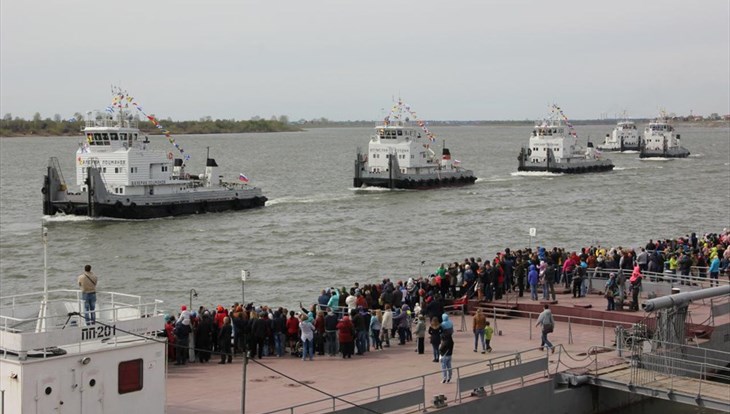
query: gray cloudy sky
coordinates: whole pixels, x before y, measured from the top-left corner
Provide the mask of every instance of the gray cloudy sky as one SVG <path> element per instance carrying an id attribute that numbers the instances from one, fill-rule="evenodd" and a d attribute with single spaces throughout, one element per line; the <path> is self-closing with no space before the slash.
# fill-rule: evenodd
<path id="1" fill-rule="evenodd" d="M 28 118 L 38 111 L 44 118 L 103 108 L 111 102 L 110 85 L 115 83 L 127 89 L 148 112 L 178 120 L 203 117 L 247 119 L 254 116 L 288 115 L 292 120 L 325 117 L 334 120 L 374 120 L 399 95 L 425 119 L 536 119 L 545 116 L 549 103 L 558 103 L 570 119 L 596 118 L 626 111 L 633 117 L 654 117 L 660 108 L 680 114 L 730 113 L 730 1 L 626 0 L 596 1 L 574 0 L 540 1 L 512 0 L 489 1 L 397 0 L 336 1 L 332 0 L 83 1 L 75 0 L 1 0 L 0 5 L 0 112 Z"/>

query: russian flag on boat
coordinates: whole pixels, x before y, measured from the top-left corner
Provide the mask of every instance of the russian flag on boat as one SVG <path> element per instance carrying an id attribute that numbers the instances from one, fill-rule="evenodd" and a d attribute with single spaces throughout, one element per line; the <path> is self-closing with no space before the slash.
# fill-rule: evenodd
<path id="1" fill-rule="evenodd" d="M 249 179 L 242 173 L 240 173 L 239 176 L 239 181 L 241 181 L 247 183 L 249 182 Z"/>

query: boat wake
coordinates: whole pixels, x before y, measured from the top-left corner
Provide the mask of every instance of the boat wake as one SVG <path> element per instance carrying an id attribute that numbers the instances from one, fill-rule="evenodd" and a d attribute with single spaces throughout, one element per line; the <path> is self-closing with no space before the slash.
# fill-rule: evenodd
<path id="1" fill-rule="evenodd" d="M 625 154 L 637 154 L 640 152 L 636 150 L 625 150 L 618 153 Z"/>
<path id="2" fill-rule="evenodd" d="M 704 154 L 702 153 L 697 153 L 695 154 L 691 154 L 687 157 L 692 158 L 697 158 L 704 157 Z"/>
<path id="3" fill-rule="evenodd" d="M 651 157 L 647 158 L 641 158 L 642 161 L 659 161 L 661 162 L 674 160 L 674 158 L 656 157 Z"/>
<path id="4" fill-rule="evenodd" d="M 283 197 L 269 200 L 265 203 L 267 207 L 276 205 L 301 204 L 320 203 L 324 202 L 339 201 L 345 200 L 352 197 L 349 195 L 342 195 L 324 194 L 324 195 L 313 197 Z"/>
<path id="5" fill-rule="evenodd" d="M 512 181 L 516 178 L 513 177 L 495 176 L 488 178 L 476 178 L 478 179 L 474 182 L 476 183 L 493 182 L 499 182 Z"/>
<path id="6" fill-rule="evenodd" d="M 403 189 L 397 189 L 399 188 L 392 189 L 380 187 L 362 187 L 358 188 L 356 187 L 352 187 L 348 189 L 355 193 L 379 193 L 395 191 L 409 191 L 411 190 Z"/>
<path id="7" fill-rule="evenodd" d="M 52 216 L 46 215 L 43 216 L 42 219 L 44 222 L 52 222 L 56 223 L 61 222 L 79 222 L 96 221 L 100 219 L 105 219 L 103 218 L 95 218 L 87 216 L 79 216 L 71 215 L 57 214 Z"/>
<path id="8" fill-rule="evenodd" d="M 510 173 L 511 176 L 518 177 L 545 177 L 549 178 L 558 177 L 564 175 L 563 173 L 556 173 L 541 171 L 519 171 Z"/>

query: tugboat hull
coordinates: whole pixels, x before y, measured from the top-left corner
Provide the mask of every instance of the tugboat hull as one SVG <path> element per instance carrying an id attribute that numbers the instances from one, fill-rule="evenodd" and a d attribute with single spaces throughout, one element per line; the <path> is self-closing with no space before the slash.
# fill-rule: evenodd
<path id="1" fill-rule="evenodd" d="M 456 177 L 455 176 L 448 178 L 444 177 L 440 178 L 426 178 L 420 177 L 402 178 L 391 180 L 387 178 L 383 178 L 365 177 L 355 178 L 353 184 L 356 189 L 364 186 L 373 187 L 404 189 L 430 189 L 442 187 L 452 187 L 472 184 L 476 181 L 476 177 L 472 176 L 464 176 Z"/>
<path id="2" fill-rule="evenodd" d="M 681 147 L 679 148 L 673 148 L 666 151 L 655 151 L 644 149 L 640 152 L 640 158 L 684 158 L 688 157 L 691 153 L 686 149 Z"/>
<path id="3" fill-rule="evenodd" d="M 530 161 L 528 152 L 523 147 L 518 158 L 518 171 L 523 172 L 544 172 L 570 174 L 578 174 L 610 171 L 614 169 L 614 165 L 611 160 L 607 159 L 583 160 L 574 160 L 571 162 L 560 162 L 556 161 L 552 151 L 548 151 L 548 155 L 544 161 Z"/>
<path id="4" fill-rule="evenodd" d="M 49 167 L 48 175 L 44 176 L 43 197 L 43 215 L 52 215 L 59 214 L 126 219 L 147 219 L 186 215 L 249 209 L 264 206 L 267 199 L 257 188 L 207 191 L 151 196 L 122 196 L 108 193 L 103 185 L 94 185 L 102 182 L 98 169 L 89 168 L 89 190 L 70 194 L 59 181 L 57 172 L 53 167 Z"/>

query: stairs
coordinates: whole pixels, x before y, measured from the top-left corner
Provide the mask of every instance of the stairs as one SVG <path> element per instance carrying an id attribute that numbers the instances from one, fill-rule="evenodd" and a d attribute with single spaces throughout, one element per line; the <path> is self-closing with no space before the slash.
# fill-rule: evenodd
<path id="1" fill-rule="evenodd" d="M 481 309 L 483 314 L 489 319 L 496 317 L 499 319 L 510 319 L 518 317 L 517 309 L 518 309 L 517 305 L 507 304 L 501 301 L 499 302 L 488 302 L 484 301 L 478 302 L 475 301 L 475 305 L 470 303 L 469 310 L 469 314 L 474 315 L 477 308 Z"/>

